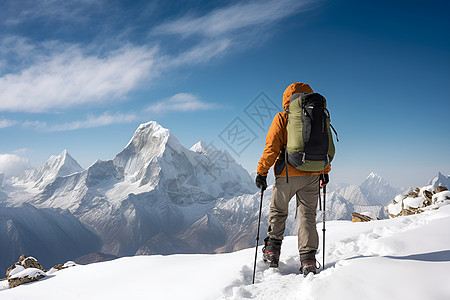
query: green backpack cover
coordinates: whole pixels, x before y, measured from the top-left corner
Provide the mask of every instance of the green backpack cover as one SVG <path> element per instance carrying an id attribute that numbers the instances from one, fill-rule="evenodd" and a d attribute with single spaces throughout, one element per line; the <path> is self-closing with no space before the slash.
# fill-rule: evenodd
<path id="1" fill-rule="evenodd" d="M 334 157 L 335 153 L 335 147 L 332 136 L 331 129 L 336 133 L 330 122 L 330 114 L 326 107 L 326 101 L 324 97 L 317 93 L 295 93 L 290 99 L 290 105 L 288 109 L 286 160 L 289 164 L 299 170 L 311 172 L 324 170 L 330 164 Z"/>

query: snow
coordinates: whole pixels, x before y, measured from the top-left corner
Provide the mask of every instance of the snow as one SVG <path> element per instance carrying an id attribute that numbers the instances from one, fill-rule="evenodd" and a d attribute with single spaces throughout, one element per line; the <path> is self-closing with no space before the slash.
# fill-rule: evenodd
<path id="1" fill-rule="evenodd" d="M 9 276 L 13 277 L 17 274 L 20 273 L 26 269 L 24 267 L 20 265 L 16 265 L 16 267 L 10 271 Z"/>
<path id="2" fill-rule="evenodd" d="M 423 197 L 408 197 L 404 199 L 403 202 L 405 206 L 405 207 L 410 208 L 417 208 L 425 206 L 423 204 L 423 203 L 425 200 L 425 198 Z"/>
<path id="3" fill-rule="evenodd" d="M 400 201 L 401 202 L 391 203 L 387 206 L 388 211 L 393 215 L 395 216 L 399 214 L 402 210 L 402 202 Z"/>
<path id="4" fill-rule="evenodd" d="M 450 199 L 450 191 L 445 191 L 438 193 L 434 195 L 433 195 L 432 199 L 433 203 L 442 203 L 446 201 L 448 199 Z"/>
<path id="5" fill-rule="evenodd" d="M 197 255 L 143 256 L 128 257 L 84 266 L 80 265 L 50 274 L 44 279 L 12 289 L 0 291 L 1 300 L 16 299 L 111 299 L 149 298 L 154 299 L 288 299 L 324 300 L 331 299 L 407 299 L 411 300 L 436 299 L 448 299 L 450 294 L 450 262 L 450 202 L 445 200 L 440 208 L 415 215 L 362 223 L 353 223 L 349 221 L 327 221 L 326 252 L 326 269 L 313 276 L 304 277 L 298 274 L 299 260 L 297 252 L 296 237 L 291 236 L 284 238 L 279 269 L 268 268 L 261 260 L 261 246 L 258 250 L 258 259 L 255 284 L 251 285 L 253 268 L 254 248 L 226 254 Z M 319 252 L 316 258 L 321 262 L 323 254 Z M 320 234 L 322 225 L 318 223 Z M 6 285 L 0 282 L 0 288 Z"/>
<path id="6" fill-rule="evenodd" d="M 14 274 L 10 276 L 11 279 L 28 277 L 29 278 L 33 278 L 37 277 L 41 275 L 45 276 L 45 274 L 42 270 L 35 268 L 26 268 L 28 269 L 24 269 L 19 272 L 15 272 Z"/>

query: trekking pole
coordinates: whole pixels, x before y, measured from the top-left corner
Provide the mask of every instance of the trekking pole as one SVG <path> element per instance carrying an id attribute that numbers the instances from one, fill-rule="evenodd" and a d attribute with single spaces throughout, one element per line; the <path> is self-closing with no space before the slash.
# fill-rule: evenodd
<path id="1" fill-rule="evenodd" d="M 262 208 L 263 198 L 264 188 L 261 188 L 261 196 L 259 213 L 257 231 L 256 242 L 255 257 L 254 262 L 253 275 L 252 284 L 254 284 L 255 279 L 256 265 L 257 259 L 257 255 L 259 240 L 260 228 L 260 224 Z"/>
<path id="2" fill-rule="evenodd" d="M 324 185 L 323 188 L 323 230 L 322 228 L 323 234 L 323 271 L 325 268 L 325 230 L 326 232 L 325 224 L 326 216 L 325 218 L 326 213 L 325 215 L 326 210 L 325 210 L 326 192 L 326 185 Z"/>

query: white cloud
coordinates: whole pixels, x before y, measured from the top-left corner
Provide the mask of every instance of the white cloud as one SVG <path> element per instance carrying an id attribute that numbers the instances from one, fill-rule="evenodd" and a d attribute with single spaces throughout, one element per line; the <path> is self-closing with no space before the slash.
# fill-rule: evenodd
<path id="1" fill-rule="evenodd" d="M 18 121 L 4 119 L 2 120 L 0 120 L 0 128 L 4 128 L 13 126 L 18 123 L 16 122 Z"/>
<path id="2" fill-rule="evenodd" d="M 114 48 L 104 44 L 81 45 L 64 43 L 57 41 L 48 41 L 37 43 L 22 37 L 9 36 L 0 41 L 0 112 L 24 112 L 39 113 L 64 111 L 71 108 L 103 105 L 114 101 L 125 100 L 128 94 L 154 79 L 160 77 L 163 72 L 172 71 L 182 66 L 204 63 L 233 51 L 239 51 L 262 41 L 268 35 L 273 32 L 274 24 L 290 16 L 311 8 L 312 0 L 266 0 L 233 4 L 226 7 L 218 8 L 200 17 L 187 16 L 156 26 L 152 31 L 152 38 L 160 34 L 167 35 L 196 36 L 192 43 L 184 43 L 192 46 L 177 47 L 178 53 L 169 55 L 163 52 L 157 47 L 129 45 L 122 45 L 102 53 L 102 49 Z M 44 0 L 38 11 L 23 9 L 19 17 L 23 20 L 30 15 L 34 18 L 43 17 L 54 18 L 58 16 L 70 15 L 71 7 L 95 7 L 103 5 L 101 0 L 71 0 L 67 2 L 60 0 Z M 37 122 L 36 126 L 49 129 L 49 125 Z M 78 10 L 73 13 L 78 16 L 82 10 Z M 76 127 L 64 124 L 67 128 Z"/>
<path id="3" fill-rule="evenodd" d="M 126 114 L 122 114 L 118 113 L 112 114 L 106 112 L 99 116 L 90 115 L 84 120 L 70 122 L 59 124 L 48 124 L 47 122 L 35 121 L 28 121 L 23 123 L 23 127 L 28 128 L 32 128 L 50 132 L 68 131 L 80 129 L 100 127 L 114 124 L 129 123 L 138 120 L 138 117 L 134 113 Z"/>
<path id="4" fill-rule="evenodd" d="M 213 103 L 207 103 L 200 100 L 197 96 L 187 93 L 178 93 L 171 97 L 151 105 L 146 108 L 146 111 L 159 113 L 164 112 L 183 111 L 181 112 L 193 111 L 206 110 L 217 109 L 221 107 L 220 105 Z"/>
<path id="5" fill-rule="evenodd" d="M 153 33 L 160 34 L 178 34 L 183 36 L 200 35 L 211 37 L 226 34 L 251 27 L 259 27 L 264 30 L 271 24 L 291 15 L 298 13 L 300 9 L 305 10 L 310 9 L 311 0 L 269 0 L 267 1 L 256 1 L 234 4 L 224 8 L 219 8 L 201 17 L 186 16 L 177 20 L 161 24 L 154 29 Z"/>
<path id="6" fill-rule="evenodd" d="M 268 0 L 264 1 L 253 1 L 234 4 L 216 9 L 202 16 L 194 16 L 190 14 L 172 21 L 165 22 L 152 29 L 151 36 L 166 35 L 179 35 L 185 38 L 190 37 L 195 37 L 193 46 L 189 49 L 185 49 L 175 57 L 167 61 L 167 66 L 174 67 L 183 65 L 204 63 L 218 57 L 234 51 L 241 51 L 261 44 L 276 31 L 275 24 L 290 16 L 312 9 L 316 0 Z"/>
<path id="7" fill-rule="evenodd" d="M 25 170 L 30 168 L 28 159 L 15 154 L 0 154 L 0 172 L 4 173 L 6 177 L 16 176 L 18 175 Z"/>
<path id="8" fill-rule="evenodd" d="M 157 71 L 152 69 L 155 64 L 156 48 L 124 46 L 120 49 L 111 52 L 103 57 L 86 54 L 77 46 L 70 46 L 57 44 L 54 51 L 47 56 L 39 54 L 32 58 L 33 64 L 17 73 L 3 75 L 0 79 L 0 111 L 21 112 L 42 112 L 63 110 L 69 108 L 94 103 L 116 101 L 138 86 L 145 80 L 157 75 Z"/>
<path id="9" fill-rule="evenodd" d="M 171 67 L 176 67 L 184 65 L 204 63 L 215 57 L 219 56 L 225 53 L 230 48 L 231 44 L 231 40 L 225 38 L 214 41 L 210 41 L 199 44 L 188 50 L 182 53 L 178 56 L 174 58 L 167 61 L 167 65 Z"/>
<path id="10" fill-rule="evenodd" d="M 87 20 L 87 16 L 95 10 L 101 7 L 103 1 L 91 0 L 41 0 L 37 1 L 33 0 L 23 0 L 19 1 L 13 0 L 1 0 L 5 2 L 4 7 L 5 8 L 3 17 L 1 21 L 6 25 L 16 25 L 33 20 L 40 19 L 41 21 L 54 20 L 68 21 L 80 23 Z"/>

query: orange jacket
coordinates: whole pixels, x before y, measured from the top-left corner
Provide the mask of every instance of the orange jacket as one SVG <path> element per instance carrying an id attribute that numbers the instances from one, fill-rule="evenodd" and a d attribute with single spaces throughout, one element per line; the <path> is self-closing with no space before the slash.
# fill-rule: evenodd
<path id="1" fill-rule="evenodd" d="M 275 116 L 266 137 L 265 148 L 263 152 L 263 155 L 259 161 L 257 169 L 257 173 L 266 177 L 270 168 L 275 162 L 280 155 L 283 147 L 286 147 L 287 141 L 287 132 L 286 128 L 287 122 L 287 111 L 282 111 Z M 302 83 L 293 83 L 288 86 L 283 95 L 283 109 L 286 110 L 289 106 L 289 102 L 292 95 L 296 93 L 313 93 L 313 91 L 308 84 Z M 323 171 L 315 172 L 307 172 L 296 169 L 290 165 L 288 165 L 288 176 L 320 175 Z M 280 177 L 286 177 L 286 170 L 284 168 L 281 174 L 275 176 Z M 330 172 L 332 166 L 329 166 L 324 170 L 326 174 Z"/>

